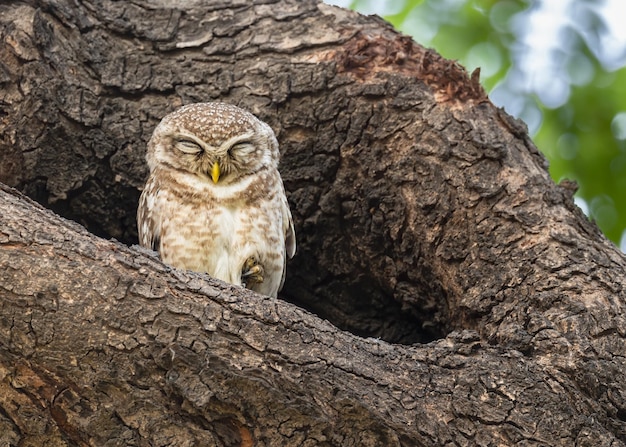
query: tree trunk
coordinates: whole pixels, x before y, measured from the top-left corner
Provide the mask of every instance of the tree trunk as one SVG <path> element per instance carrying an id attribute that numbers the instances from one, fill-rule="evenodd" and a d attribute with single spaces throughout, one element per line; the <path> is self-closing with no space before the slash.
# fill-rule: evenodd
<path id="1" fill-rule="evenodd" d="M 167 3 L 34 0 L 0 5 L 0 180 L 90 230 L 59 217 L 6 186 L 0 190 L 0 446 L 81 445 L 350 446 L 537 445 L 626 446 L 625 258 L 572 203 L 572 185 L 554 186 L 524 126 L 491 104 L 473 74 L 395 32 L 380 20 L 308 0 Z M 136 245 L 135 210 L 147 170 L 143 159 L 146 141 L 161 117 L 185 102 L 224 100 L 252 111 L 276 130 L 283 155 L 281 169 L 296 224 L 298 253 L 291 263 L 281 299 L 273 300 L 201 275 L 172 269 Z"/>

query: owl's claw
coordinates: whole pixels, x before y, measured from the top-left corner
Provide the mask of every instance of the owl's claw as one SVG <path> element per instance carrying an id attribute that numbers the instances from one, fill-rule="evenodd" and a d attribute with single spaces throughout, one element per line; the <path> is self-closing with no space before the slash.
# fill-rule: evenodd
<path id="1" fill-rule="evenodd" d="M 242 270 L 241 278 L 243 286 L 246 287 L 253 283 L 262 283 L 264 280 L 263 276 L 264 270 L 262 266 L 255 257 L 249 257 L 244 263 Z"/>

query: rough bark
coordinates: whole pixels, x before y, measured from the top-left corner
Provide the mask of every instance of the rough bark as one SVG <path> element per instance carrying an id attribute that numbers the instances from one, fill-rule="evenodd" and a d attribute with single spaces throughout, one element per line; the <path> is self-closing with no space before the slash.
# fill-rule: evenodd
<path id="1" fill-rule="evenodd" d="M 276 129 L 283 154 L 282 171 L 296 223 L 298 254 L 290 265 L 282 299 L 306 306 L 350 334 L 283 300 L 273 301 L 199 275 L 169 269 L 151 255 L 118 242 L 103 240 L 5 188 L 0 193 L 0 439 L 7 445 L 571 445 L 626 446 L 626 367 L 624 283 L 626 260 L 572 204 L 572 188 L 553 184 L 523 125 L 492 105 L 480 87 L 477 77 L 395 32 L 382 21 L 309 1 L 272 2 L 113 2 L 29 1 L 0 5 L 0 179 L 100 236 L 112 236 L 130 245 L 137 238 L 133 214 L 146 171 L 143 160 L 145 143 L 160 117 L 182 103 L 220 99 L 249 109 Z"/>

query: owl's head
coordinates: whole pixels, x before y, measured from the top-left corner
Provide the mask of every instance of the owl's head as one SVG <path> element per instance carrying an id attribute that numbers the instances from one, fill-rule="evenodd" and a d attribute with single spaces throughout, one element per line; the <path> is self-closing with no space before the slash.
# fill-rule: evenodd
<path id="1" fill-rule="evenodd" d="M 270 127 L 250 113 L 233 105 L 218 102 L 190 104 L 182 107 L 164 117 L 155 129 L 149 142 L 146 158 L 151 172 L 157 168 L 176 170 L 194 174 L 216 184 L 230 184 L 248 175 L 261 171 L 265 168 L 277 168 L 279 157 L 278 144 L 274 133 Z"/>

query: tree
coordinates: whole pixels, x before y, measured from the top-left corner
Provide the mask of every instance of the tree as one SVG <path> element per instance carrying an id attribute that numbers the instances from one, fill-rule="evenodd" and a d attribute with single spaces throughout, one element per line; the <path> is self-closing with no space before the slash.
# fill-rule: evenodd
<path id="1" fill-rule="evenodd" d="M 143 3 L 49 2 L 3 5 L 0 17 L 2 64 L 2 180 L 91 230 L 58 217 L 6 186 L 0 192 L 0 387 L 0 437 L 5 445 L 521 445 L 625 445 L 624 288 L 626 260 L 573 203 L 571 184 L 554 185 L 523 124 L 492 105 L 479 84 L 477 75 L 400 35 L 382 21 L 314 2 L 180 4 L 173 7 Z M 133 243 L 135 202 L 146 171 L 142 160 L 145 143 L 160 117 L 182 102 L 222 99 L 252 110 L 276 129 L 284 155 L 281 169 L 292 207 L 299 244 L 281 299 L 274 301 L 201 275 L 168 268 L 147 251 L 97 237 L 94 233 Z M 291 303 L 314 309 L 318 317 Z"/>

